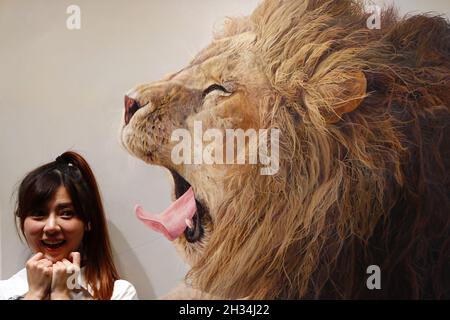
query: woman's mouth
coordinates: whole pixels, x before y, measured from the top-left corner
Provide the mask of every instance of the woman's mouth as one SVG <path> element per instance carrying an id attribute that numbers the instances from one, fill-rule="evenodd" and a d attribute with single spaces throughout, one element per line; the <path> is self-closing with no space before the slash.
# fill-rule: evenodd
<path id="1" fill-rule="evenodd" d="M 41 244 L 47 249 L 51 251 L 56 250 L 62 247 L 66 242 L 66 240 L 51 240 L 53 241 L 47 240 L 41 240 Z"/>

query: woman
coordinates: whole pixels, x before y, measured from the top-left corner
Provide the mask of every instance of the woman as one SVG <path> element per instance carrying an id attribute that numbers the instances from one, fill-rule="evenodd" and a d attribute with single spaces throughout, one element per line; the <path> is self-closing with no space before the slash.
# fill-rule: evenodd
<path id="1" fill-rule="evenodd" d="M 28 261 L 25 268 L 8 280 L 0 281 L 0 299 L 26 299 L 49 300 L 88 299 L 114 300 L 137 299 L 136 289 L 128 282 L 119 279 L 113 260 L 104 211 L 95 177 L 87 162 L 76 152 L 65 152 L 54 161 L 38 168 L 29 173 L 20 184 L 15 214 L 20 226 L 21 232 L 34 254 Z"/>

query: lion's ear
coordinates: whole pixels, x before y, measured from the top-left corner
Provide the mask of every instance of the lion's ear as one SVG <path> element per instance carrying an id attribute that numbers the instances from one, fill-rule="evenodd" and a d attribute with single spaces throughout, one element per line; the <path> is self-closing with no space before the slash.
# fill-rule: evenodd
<path id="1" fill-rule="evenodd" d="M 324 76 L 316 74 L 314 78 L 309 83 L 309 90 L 307 90 L 304 97 L 310 116 L 318 115 L 318 112 L 325 119 L 327 123 L 336 123 L 345 114 L 353 111 L 359 106 L 367 95 L 366 91 L 367 87 L 367 82 L 364 73 L 360 71 L 348 72 L 334 70 L 326 73 Z"/>

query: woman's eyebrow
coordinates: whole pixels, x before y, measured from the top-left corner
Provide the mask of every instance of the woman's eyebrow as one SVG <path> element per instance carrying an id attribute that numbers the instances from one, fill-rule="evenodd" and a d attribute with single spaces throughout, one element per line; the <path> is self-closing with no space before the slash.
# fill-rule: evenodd
<path id="1" fill-rule="evenodd" d="M 63 202 L 65 203 L 60 203 L 56 205 L 56 209 L 60 210 L 62 209 L 69 208 L 73 208 L 73 206 L 72 202 Z"/>

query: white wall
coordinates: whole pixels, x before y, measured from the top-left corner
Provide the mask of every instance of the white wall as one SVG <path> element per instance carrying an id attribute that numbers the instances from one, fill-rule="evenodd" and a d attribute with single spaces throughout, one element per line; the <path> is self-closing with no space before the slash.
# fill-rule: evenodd
<path id="1" fill-rule="evenodd" d="M 22 267 L 29 253 L 19 240 L 13 225 L 14 199 L 11 194 L 24 174 L 35 167 L 51 160 L 68 148 L 81 152 L 91 164 L 100 184 L 109 221 L 116 261 L 123 276 L 135 284 L 141 298 L 152 299 L 165 293 L 183 277 L 187 269 L 171 245 L 163 238 L 147 229 L 134 218 L 133 207 L 136 201 L 153 210 L 163 210 L 170 202 L 170 185 L 165 170 L 148 166 L 129 156 L 119 145 L 117 137 L 119 120 L 122 115 L 124 93 L 134 85 L 157 79 L 184 66 L 197 51 L 209 42 L 212 29 L 225 16 L 247 14 L 256 6 L 259 0 L 132 0 L 0 0 L 0 37 L 1 41 L 0 60 L 0 146 L 1 154 L 0 177 L 0 279 L 8 278 Z M 407 1 L 397 1 L 403 12 L 414 10 L 424 11 L 433 10 L 449 14 L 449 0 Z M 82 27 L 79 31 L 66 30 L 66 7 L 75 3 L 81 7 Z"/>
<path id="2" fill-rule="evenodd" d="M 372 0 L 378 4 L 393 4 L 398 7 L 401 14 L 415 14 L 423 12 L 432 12 L 442 14 L 444 14 L 448 17 L 450 17 L 450 0 Z"/>

